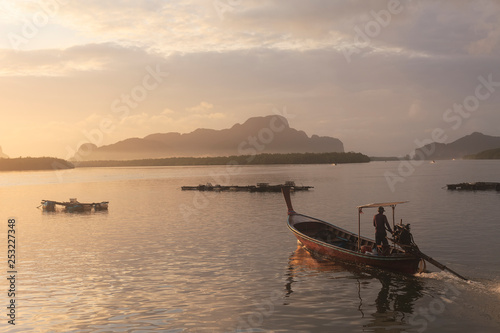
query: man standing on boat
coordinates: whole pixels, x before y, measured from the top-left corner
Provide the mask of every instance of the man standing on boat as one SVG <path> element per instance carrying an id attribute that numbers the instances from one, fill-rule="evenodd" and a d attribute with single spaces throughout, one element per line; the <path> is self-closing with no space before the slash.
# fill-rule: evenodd
<path id="1" fill-rule="evenodd" d="M 385 209 L 383 209 L 385 208 L 381 206 L 377 209 L 379 213 L 374 216 L 373 221 L 374 226 L 376 230 L 375 237 L 376 244 L 377 246 L 382 245 L 383 249 L 388 247 L 388 242 L 386 238 L 387 234 L 386 229 L 392 234 L 392 230 L 388 222 L 387 218 L 384 214 Z"/>

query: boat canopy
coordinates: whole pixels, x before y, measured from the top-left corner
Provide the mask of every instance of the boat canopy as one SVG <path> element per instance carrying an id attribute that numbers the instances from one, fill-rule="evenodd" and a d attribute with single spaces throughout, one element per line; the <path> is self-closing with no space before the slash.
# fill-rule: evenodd
<path id="1" fill-rule="evenodd" d="M 366 204 L 364 205 L 358 206 L 358 209 L 369 208 L 377 208 L 382 206 L 383 207 L 395 207 L 396 205 L 406 203 L 410 201 L 401 201 L 399 202 L 395 202 L 377 203 Z"/>

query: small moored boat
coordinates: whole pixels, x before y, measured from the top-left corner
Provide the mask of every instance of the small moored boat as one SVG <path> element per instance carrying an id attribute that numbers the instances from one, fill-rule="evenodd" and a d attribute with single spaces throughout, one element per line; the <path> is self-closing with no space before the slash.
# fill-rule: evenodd
<path id="1" fill-rule="evenodd" d="M 49 200 L 41 200 L 41 206 L 43 211 L 52 212 L 57 211 L 56 207 L 61 206 L 63 211 L 72 213 L 77 212 L 90 212 L 93 208 L 95 212 L 96 211 L 104 211 L 108 209 L 109 202 L 107 201 L 95 203 L 80 203 L 76 198 L 72 198 L 67 202 L 61 202 Z"/>

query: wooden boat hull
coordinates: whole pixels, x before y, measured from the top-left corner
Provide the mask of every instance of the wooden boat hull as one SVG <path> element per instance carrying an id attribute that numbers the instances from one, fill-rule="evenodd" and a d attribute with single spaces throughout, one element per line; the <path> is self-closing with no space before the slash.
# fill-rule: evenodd
<path id="1" fill-rule="evenodd" d="M 300 214 L 293 214 L 288 216 L 288 227 L 294 234 L 303 247 L 313 254 L 331 260 L 338 260 L 343 262 L 361 265 L 366 265 L 413 275 L 419 271 L 419 263 L 421 259 L 392 247 L 392 254 L 384 255 L 358 251 L 357 246 L 358 238 L 356 234 L 352 233 L 327 222 Z M 374 248 L 376 243 L 372 240 L 367 238 L 361 237 L 361 245 L 367 248 Z M 336 237 L 330 240 L 319 239 L 317 235 L 325 230 L 332 233 Z"/>
<path id="2" fill-rule="evenodd" d="M 98 203 L 94 204 L 94 207 L 95 211 L 99 211 L 108 210 L 108 202 L 100 202 L 102 203 Z"/>
<path id="3" fill-rule="evenodd" d="M 42 209 L 45 211 L 50 212 L 54 212 L 55 210 L 56 202 L 52 201 L 43 201 L 42 204 Z"/>

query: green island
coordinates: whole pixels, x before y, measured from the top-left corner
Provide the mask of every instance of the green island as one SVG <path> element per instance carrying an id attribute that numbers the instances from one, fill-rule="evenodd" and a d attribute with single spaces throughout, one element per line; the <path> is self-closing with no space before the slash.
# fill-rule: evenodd
<path id="1" fill-rule="evenodd" d="M 124 160 L 112 161 L 113 160 L 101 161 L 82 161 L 74 162 L 76 167 L 110 167 L 133 166 L 184 166 L 207 165 L 225 165 L 229 164 L 248 165 L 281 164 L 330 164 L 353 163 L 365 163 L 370 162 L 370 158 L 364 154 L 351 152 L 343 153 L 334 152 L 332 153 L 301 153 L 273 154 L 265 153 L 254 155 L 223 156 L 219 157 L 177 157 L 154 159 Z"/>
<path id="2" fill-rule="evenodd" d="M 75 168 L 73 164 L 65 160 L 51 157 L 40 157 L 36 158 L 30 157 L 22 157 L 18 158 L 0 158 L 0 171 L 18 171 L 41 170 L 55 170 L 68 169 Z"/>
<path id="3" fill-rule="evenodd" d="M 476 154 L 468 155 L 464 156 L 464 159 L 500 159 L 500 148 L 496 148 L 498 149 L 492 149 L 483 151 Z"/>

